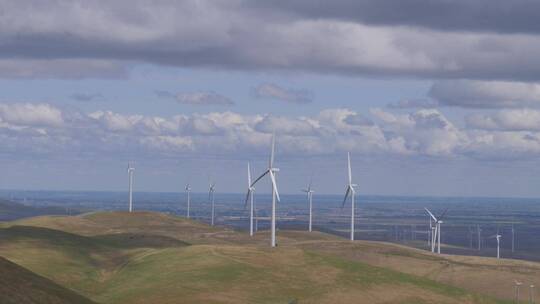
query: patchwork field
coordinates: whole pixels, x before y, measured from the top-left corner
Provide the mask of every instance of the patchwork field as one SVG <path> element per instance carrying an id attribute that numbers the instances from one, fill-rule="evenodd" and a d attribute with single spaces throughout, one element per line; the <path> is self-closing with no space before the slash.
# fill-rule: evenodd
<path id="1" fill-rule="evenodd" d="M 269 232 L 263 231 L 251 238 L 245 233 L 222 227 L 215 228 L 182 218 L 151 212 L 101 212 L 75 216 L 44 216 L 3 223 L 0 232 L 0 255 L 11 261 L 80 295 L 99 303 L 435 303 L 509 303 L 513 296 L 514 278 L 533 284 L 540 273 L 540 264 L 529 262 L 457 256 L 437 256 L 423 251 L 385 243 L 361 241 L 352 243 L 334 236 L 318 232 L 278 231 L 279 247 L 269 248 Z M 524 289 L 522 301 L 527 296 Z"/>

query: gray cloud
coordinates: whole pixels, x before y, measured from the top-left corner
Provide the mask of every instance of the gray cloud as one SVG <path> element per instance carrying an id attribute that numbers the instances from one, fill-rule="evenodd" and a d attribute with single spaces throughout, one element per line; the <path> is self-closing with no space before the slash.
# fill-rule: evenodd
<path id="1" fill-rule="evenodd" d="M 175 96 L 176 95 L 168 91 L 160 90 L 155 90 L 154 93 L 155 93 L 157 97 L 164 98 L 174 98 Z"/>
<path id="2" fill-rule="evenodd" d="M 502 110 L 495 113 L 487 114 L 471 114 L 466 117 L 466 123 L 471 128 L 486 130 L 513 131 L 540 131 L 540 111 L 529 109 L 516 109 L 514 110 Z"/>
<path id="3" fill-rule="evenodd" d="M 173 93 L 168 91 L 160 90 L 153 91 L 158 98 L 172 99 L 179 103 L 183 104 L 196 105 L 234 105 L 235 103 L 229 98 L 214 92 L 201 92 L 203 91 L 195 92 L 177 93 Z"/>
<path id="4" fill-rule="evenodd" d="M 124 78 L 128 75 L 125 65 L 112 59 L 113 60 L 89 59 L 36 59 L 32 58 L 18 59 L 8 58 L 2 59 L 0 55 L 0 78 L 50 78 L 71 79 L 94 78 Z M 8 57 L 18 57 L 15 52 Z M 0 45 L 4 44 L 0 35 Z"/>
<path id="5" fill-rule="evenodd" d="M 270 8 L 249 2 L 173 1 L 154 2 L 150 5 L 144 1 L 87 2 L 77 1 L 62 3 L 51 1 L 17 1 L 0 3 L 0 61 L 18 60 L 23 68 L 0 69 L 2 77 L 89 77 L 93 75 L 118 76 L 125 72 L 125 68 L 141 62 L 173 66 L 246 70 L 289 70 L 348 75 L 384 75 L 433 78 L 509 79 L 532 81 L 540 79 L 540 39 L 537 29 L 537 4 L 492 2 L 484 7 L 483 1 L 435 2 L 416 1 L 408 5 L 396 2 L 364 1 L 357 4 L 344 1 L 322 6 L 317 3 L 299 1 L 282 5 L 288 9 L 284 10 L 273 4 Z M 35 68 L 25 60 L 37 60 L 43 62 L 50 60 L 68 61 L 73 64 L 66 67 L 49 64 L 47 68 Z M 90 60 L 103 63 L 88 70 L 78 63 Z M 392 26 L 397 24 L 414 25 L 415 19 L 422 28 L 411 26 Z"/>
<path id="6" fill-rule="evenodd" d="M 306 90 L 301 90 L 286 88 L 270 83 L 264 83 L 252 89 L 252 94 L 255 98 L 275 100 L 299 104 L 303 104 L 312 102 L 312 93 Z"/>
<path id="7" fill-rule="evenodd" d="M 173 96 L 178 103 L 184 104 L 197 105 L 234 105 L 234 102 L 230 99 L 214 92 L 190 92 L 188 93 L 179 93 Z"/>
<path id="8" fill-rule="evenodd" d="M 387 107 L 393 109 L 404 109 L 425 108 L 435 108 L 439 106 L 439 104 L 437 101 L 429 99 L 405 99 L 397 102 L 388 104 Z"/>
<path id="9" fill-rule="evenodd" d="M 440 102 L 441 105 L 454 106 L 469 108 L 504 108 L 527 107 L 540 107 L 540 84 L 536 83 L 509 82 L 507 81 L 482 81 L 460 80 L 449 80 L 445 81 L 440 81 L 433 84 L 428 94 L 432 98 Z"/>
<path id="10" fill-rule="evenodd" d="M 71 98 L 78 101 L 84 102 L 88 102 L 92 101 L 99 100 L 103 99 L 103 95 L 99 93 L 73 93 L 75 94 L 71 94 L 70 97 Z"/>
<path id="11" fill-rule="evenodd" d="M 536 1 L 522 0 L 513 1 L 495 0 L 461 0 L 447 1 L 417 0 L 407 1 L 405 5 L 401 0 L 340 0 L 329 2 L 322 0 L 279 0 L 277 1 L 246 1 L 247 5 L 257 9 L 265 9 L 271 11 L 277 11 L 283 14 L 294 14 L 303 18 L 344 20 L 375 25 L 408 26 L 421 27 L 446 31 L 479 31 L 517 33 L 540 33 L 540 26 L 537 21 L 540 17 L 540 3 Z"/>

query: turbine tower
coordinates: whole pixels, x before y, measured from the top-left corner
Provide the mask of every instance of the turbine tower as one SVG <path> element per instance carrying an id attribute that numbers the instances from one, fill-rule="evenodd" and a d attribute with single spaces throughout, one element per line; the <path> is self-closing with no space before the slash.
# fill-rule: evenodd
<path id="1" fill-rule="evenodd" d="M 515 303 L 519 303 L 519 297 L 520 299 L 519 292 L 520 287 L 523 283 L 516 280 L 514 280 L 515 284 L 515 289 L 514 287 L 515 293 Z"/>
<path id="2" fill-rule="evenodd" d="M 190 216 L 190 210 L 191 196 L 190 198 L 191 187 L 189 183 L 188 183 L 185 188 L 185 189 L 187 196 L 187 217 L 189 220 Z"/>
<path id="3" fill-rule="evenodd" d="M 501 258 L 500 257 L 500 243 L 501 235 L 499 234 L 496 235 L 497 245 L 497 259 Z"/>
<path id="4" fill-rule="evenodd" d="M 215 202 L 214 198 L 215 186 L 215 182 L 211 182 L 209 188 L 209 201 L 211 201 L 211 226 L 214 226 L 215 210 Z"/>
<path id="5" fill-rule="evenodd" d="M 133 195 L 132 197 L 133 181 L 133 176 L 135 168 L 134 168 L 130 165 L 132 164 L 128 162 L 127 173 L 128 173 L 129 185 L 129 212 L 131 213 L 133 209 L 132 201 Z"/>
<path id="6" fill-rule="evenodd" d="M 250 187 L 254 187 L 255 184 L 265 176 L 268 174 L 270 178 L 272 187 L 272 201 L 271 224 L 271 247 L 276 247 L 276 199 L 279 203 L 280 199 L 277 187 L 275 174 L 279 171 L 279 168 L 275 168 L 274 165 L 275 141 L 275 133 L 272 136 L 271 150 L 269 162 L 269 165 L 266 171 L 262 174 L 254 181 L 251 183 Z"/>
<path id="7" fill-rule="evenodd" d="M 514 253 L 515 249 L 515 232 L 514 225 L 513 223 L 511 229 L 512 243 L 511 252 Z"/>
<path id="8" fill-rule="evenodd" d="M 497 259 L 500 259 L 500 240 L 502 236 L 502 234 L 501 236 L 497 230 L 497 234 L 490 237 L 491 238 L 495 238 L 497 242 Z"/>
<path id="9" fill-rule="evenodd" d="M 309 222 L 308 231 L 311 232 L 312 232 L 312 199 L 314 191 L 312 189 L 312 182 L 310 179 L 310 182 L 307 188 L 305 189 L 303 189 L 301 190 L 307 194 L 307 196 L 309 207 Z"/>
<path id="10" fill-rule="evenodd" d="M 428 246 L 431 246 L 431 241 L 433 230 L 432 218 L 429 215 L 428 219 L 429 217 L 429 229 L 427 235 L 428 233 Z"/>
<path id="11" fill-rule="evenodd" d="M 251 173 L 250 164 L 248 161 L 247 170 L 248 186 L 248 190 L 245 201 L 244 210 L 247 206 L 248 200 L 250 203 L 250 236 L 253 236 L 254 232 L 254 196 L 253 198 L 255 188 L 252 186 L 251 177 Z"/>
<path id="12" fill-rule="evenodd" d="M 478 251 L 482 250 L 481 249 L 481 234 L 482 228 L 481 230 L 480 225 L 477 225 L 477 229 L 478 245 Z"/>
<path id="13" fill-rule="evenodd" d="M 441 225 L 443 222 L 442 220 L 448 209 L 445 210 L 438 218 L 433 215 L 433 213 L 426 208 L 424 208 L 426 211 L 428 213 L 435 223 L 435 227 L 432 239 L 432 252 L 436 251 L 435 250 L 435 246 L 437 246 L 437 253 L 440 254 L 440 245 L 441 241 L 440 237 L 441 233 Z"/>
<path id="14" fill-rule="evenodd" d="M 353 184 L 352 181 L 351 165 L 350 158 L 350 153 L 348 153 L 348 183 L 346 189 L 345 195 L 341 208 L 343 208 L 349 196 L 351 197 L 351 212 L 350 235 L 350 240 L 354 242 L 355 230 L 355 196 L 356 192 L 354 188 L 358 185 L 357 184 Z"/>

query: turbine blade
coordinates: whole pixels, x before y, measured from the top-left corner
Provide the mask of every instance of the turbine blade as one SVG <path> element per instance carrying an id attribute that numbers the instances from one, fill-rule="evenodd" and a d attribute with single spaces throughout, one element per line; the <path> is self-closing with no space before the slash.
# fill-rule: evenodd
<path id="1" fill-rule="evenodd" d="M 350 193 L 351 187 L 349 186 L 348 185 L 346 191 L 345 195 L 341 208 L 343 208 Z"/>
<path id="2" fill-rule="evenodd" d="M 349 184 L 353 183 L 352 182 L 352 176 L 351 167 L 350 154 L 348 151 L 348 176 Z"/>
<path id="3" fill-rule="evenodd" d="M 248 174 L 248 187 L 251 187 L 251 174 L 250 167 L 250 163 L 248 162 L 247 170 Z"/>
<path id="4" fill-rule="evenodd" d="M 276 182 L 274 173 L 270 169 L 269 173 L 270 171 L 270 177 L 272 182 L 273 188 L 275 192 L 276 196 L 278 202 L 280 202 L 280 199 L 278 191 Z"/>
<path id="5" fill-rule="evenodd" d="M 437 218 L 426 208 L 424 208 L 434 221 L 437 222 Z"/>
<path id="6" fill-rule="evenodd" d="M 250 189 L 249 188 L 245 199 L 244 210 L 247 208 L 248 202 L 252 193 Z"/>
<path id="7" fill-rule="evenodd" d="M 275 147 L 275 133 L 272 134 L 271 152 L 269 164 L 269 168 L 273 168 L 274 159 Z"/>
<path id="8" fill-rule="evenodd" d="M 252 187 L 261 179 L 267 174 L 271 171 L 270 170 L 266 170 L 265 172 L 254 181 L 251 183 L 250 187 Z"/>

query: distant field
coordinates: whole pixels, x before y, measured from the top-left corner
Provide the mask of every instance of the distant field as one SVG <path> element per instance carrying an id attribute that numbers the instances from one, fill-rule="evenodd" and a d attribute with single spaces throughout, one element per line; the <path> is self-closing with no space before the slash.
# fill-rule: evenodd
<path id="1" fill-rule="evenodd" d="M 528 198 L 450 197 L 379 196 L 358 194 L 357 199 L 357 228 L 356 239 L 391 242 L 419 248 L 426 248 L 428 220 L 424 207 L 429 207 L 434 213 L 439 213 L 448 208 L 447 216 L 442 231 L 442 242 L 450 246 L 445 247 L 445 252 L 457 254 L 494 257 L 496 253 L 496 242 L 491 236 L 498 232 L 502 234 L 501 249 L 501 256 L 540 262 L 540 199 Z M 75 209 L 84 208 L 88 210 L 126 210 L 126 192 L 94 192 L 44 191 L 0 191 L 0 195 L 24 202 L 29 206 L 38 207 L 49 207 L 60 206 Z M 349 216 L 349 208 L 341 208 L 342 196 L 316 194 L 313 201 L 314 207 L 314 226 L 316 230 L 348 238 Z M 244 207 L 245 193 L 233 194 L 216 193 L 216 222 L 220 225 L 240 230 L 248 230 L 247 211 Z M 186 210 L 185 193 L 157 192 L 136 192 L 135 210 L 149 210 L 185 216 Z M 278 210 L 278 227 L 290 230 L 305 230 L 307 226 L 307 211 L 306 196 L 299 194 L 283 194 Z M 192 193 L 192 216 L 202 222 L 209 222 L 208 193 Z M 270 195 L 259 193 L 256 196 L 257 212 L 260 217 L 268 217 L 270 213 Z M 477 250 L 478 242 L 476 232 L 477 224 L 481 229 L 481 250 Z M 515 251 L 511 250 L 511 230 L 513 224 L 515 231 Z M 262 230 L 269 228 L 269 220 L 262 220 L 258 222 Z"/>
<path id="2" fill-rule="evenodd" d="M 504 298 L 511 299 L 513 278 L 533 282 L 540 273 L 540 265 L 535 263 L 463 257 L 437 256 L 414 249 L 389 244 L 360 241 L 352 243 L 334 236 L 316 232 L 278 231 L 279 247 L 272 249 L 268 246 L 268 232 L 264 231 L 251 238 L 247 234 L 224 228 L 212 228 L 204 224 L 159 213 L 145 212 L 101 212 L 77 216 L 47 216 L 25 219 L 7 223 L 0 230 L 0 255 L 28 269 L 99 303 L 296 303 L 411 303 L 506 303 Z"/>

